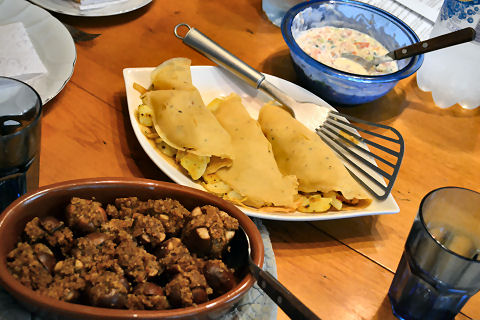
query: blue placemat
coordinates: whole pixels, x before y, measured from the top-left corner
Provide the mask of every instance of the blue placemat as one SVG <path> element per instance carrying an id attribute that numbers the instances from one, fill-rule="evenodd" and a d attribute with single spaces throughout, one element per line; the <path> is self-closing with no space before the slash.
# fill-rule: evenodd
<path id="1" fill-rule="evenodd" d="M 238 304 L 238 305 L 222 318 L 222 320 L 248 320 L 252 319 L 265 320 L 272 320 L 277 318 L 277 307 L 269 297 L 255 284 L 252 288 Z M 11 296 L 4 289 L 0 287 L 0 320 L 45 320 L 33 314 L 32 314 L 19 305 L 15 299 Z M 263 269 L 269 272 L 276 277 L 277 276 L 275 258 L 268 231 L 259 219 L 254 219 L 254 221 L 260 231 L 264 245 L 265 253 L 264 265 Z"/>

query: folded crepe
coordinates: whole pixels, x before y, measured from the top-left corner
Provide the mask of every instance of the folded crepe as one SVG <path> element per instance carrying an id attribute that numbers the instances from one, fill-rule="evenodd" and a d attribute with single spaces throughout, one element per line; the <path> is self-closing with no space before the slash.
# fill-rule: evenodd
<path id="1" fill-rule="evenodd" d="M 280 170 L 284 175 L 296 175 L 299 184 L 298 190 L 304 193 L 311 193 L 320 192 L 324 194 L 334 191 L 339 192 L 346 200 L 365 200 L 358 204 L 364 206 L 368 205 L 371 199 L 355 179 L 351 176 L 335 153 L 326 145 L 316 133 L 310 130 L 297 120 L 292 117 L 288 112 L 277 106 L 266 104 L 260 111 L 258 120 L 263 132 L 272 145 L 274 155 Z"/>
<path id="2" fill-rule="evenodd" d="M 187 58 L 178 57 L 180 58 L 174 58 L 167 60 L 158 66 L 152 71 L 151 76 L 152 85 L 154 90 L 194 90 L 195 88 L 192 83 L 191 71 L 190 68 L 191 64 L 191 60 Z"/>
<path id="3" fill-rule="evenodd" d="M 220 123 L 231 136 L 234 155 L 234 160 L 231 167 L 219 169 L 215 174 L 220 179 L 241 195 L 243 199 L 242 203 L 246 205 L 256 207 L 276 206 L 294 209 L 294 198 L 297 193 L 297 181 L 294 175 L 283 175 L 280 171 L 273 155 L 271 145 L 265 137 L 257 121 L 251 118 L 238 95 L 233 94 L 223 99 L 217 99 L 208 106 Z"/>
<path id="4" fill-rule="evenodd" d="M 220 124 L 213 114 L 205 106 L 199 92 L 196 90 L 156 90 L 147 92 L 143 98 L 144 103 L 152 107 L 153 115 L 153 123 L 156 131 L 162 140 L 174 148 L 180 150 L 189 152 L 199 156 L 216 156 L 222 158 L 233 159 L 233 153 L 230 136 L 227 132 Z"/>
<path id="5" fill-rule="evenodd" d="M 222 167 L 231 165 L 233 157 L 233 150 L 230 136 L 211 112 L 206 107 L 199 92 L 193 85 L 191 81 L 190 60 L 185 58 L 175 58 L 166 61 L 157 67 L 151 74 L 152 82 L 152 87 L 142 95 L 143 105 L 139 106 L 139 116 L 151 116 L 151 123 L 158 137 L 154 137 L 155 143 L 163 153 L 174 158 L 188 173 L 195 180 L 199 179 L 205 173 L 212 173 Z"/>

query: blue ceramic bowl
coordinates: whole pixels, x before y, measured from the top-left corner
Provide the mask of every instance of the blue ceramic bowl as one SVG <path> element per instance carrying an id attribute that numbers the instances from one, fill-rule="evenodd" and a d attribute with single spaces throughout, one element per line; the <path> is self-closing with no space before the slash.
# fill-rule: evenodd
<path id="1" fill-rule="evenodd" d="M 301 32 L 316 27 L 329 26 L 351 28 L 367 34 L 378 40 L 390 51 L 420 41 L 414 31 L 401 20 L 387 12 L 369 4 L 348 0 L 311 0 L 292 7 L 284 16 L 281 27 L 283 36 L 289 48 L 296 72 L 302 85 L 309 90 L 332 104 L 347 105 L 352 105 L 370 102 L 381 97 L 387 93 L 396 85 L 398 81 L 411 75 L 416 72 L 423 62 L 423 55 L 397 61 L 399 70 L 394 73 L 372 76 L 358 75 L 338 70 L 321 63 L 311 57 L 302 50 L 295 40 Z"/>

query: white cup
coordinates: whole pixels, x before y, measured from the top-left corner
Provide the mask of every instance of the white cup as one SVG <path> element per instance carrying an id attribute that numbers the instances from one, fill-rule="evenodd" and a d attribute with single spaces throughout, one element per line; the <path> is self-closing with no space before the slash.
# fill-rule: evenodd
<path id="1" fill-rule="evenodd" d="M 304 2 L 301 0 L 262 0 L 262 8 L 265 13 L 270 21 L 276 26 L 280 26 L 283 18 L 285 14 L 290 8 L 299 3 Z"/>

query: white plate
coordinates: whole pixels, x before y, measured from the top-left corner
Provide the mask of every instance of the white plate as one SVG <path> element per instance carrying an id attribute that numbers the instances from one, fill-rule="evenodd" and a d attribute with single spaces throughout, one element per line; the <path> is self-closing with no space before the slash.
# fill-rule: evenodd
<path id="1" fill-rule="evenodd" d="M 193 83 L 199 90 L 206 105 L 216 97 L 225 96 L 233 92 L 241 96 L 243 103 L 252 117 L 257 119 L 259 110 L 263 104 L 271 99 L 261 92 L 250 87 L 241 81 L 233 77 L 225 71 L 218 67 L 208 66 L 191 66 Z M 139 93 L 133 87 L 134 81 L 148 88 L 151 84 L 150 75 L 153 68 L 128 68 L 123 70 L 130 118 L 132 126 L 138 140 L 147 154 L 158 167 L 176 183 L 204 190 L 202 186 L 196 183 L 167 162 L 151 145 L 148 140 L 141 132 L 135 116 L 135 111 L 141 102 Z M 239 207 L 243 212 L 252 217 L 276 220 L 305 221 L 326 220 L 372 215 L 395 213 L 399 212 L 399 208 L 391 193 L 386 200 L 380 201 L 374 199 L 371 205 L 364 209 L 313 214 L 297 212 L 292 213 L 270 212 Z M 292 97 L 301 101 L 310 101 L 325 105 L 325 102 L 308 91 L 290 82 L 270 75 L 266 75 L 267 80 L 286 92 Z"/>
<path id="2" fill-rule="evenodd" d="M 72 37 L 62 23 L 45 10 L 29 3 L 23 0 L 0 0 L 0 25 L 4 25 L 16 22 L 22 22 L 34 46 L 36 51 L 46 68 L 48 73 L 31 81 L 27 81 L 39 94 L 42 100 L 43 104 L 45 104 L 59 93 L 69 80 L 73 72 L 76 59 L 76 50 Z"/>
<path id="3" fill-rule="evenodd" d="M 91 17 L 108 16 L 121 14 L 136 10 L 150 3 L 153 0 L 129 0 L 120 3 L 108 5 L 104 7 L 95 9 L 85 10 L 81 10 L 75 5 L 73 0 L 29 0 L 29 1 L 42 7 L 48 10 L 68 15 L 77 16 L 86 16 Z"/>

